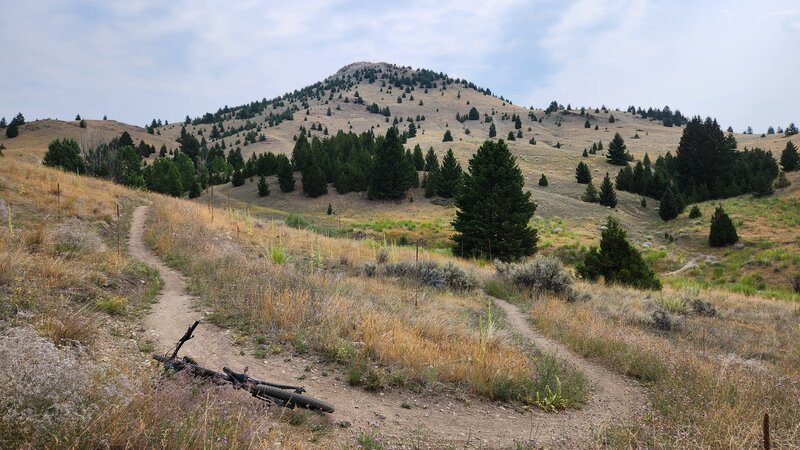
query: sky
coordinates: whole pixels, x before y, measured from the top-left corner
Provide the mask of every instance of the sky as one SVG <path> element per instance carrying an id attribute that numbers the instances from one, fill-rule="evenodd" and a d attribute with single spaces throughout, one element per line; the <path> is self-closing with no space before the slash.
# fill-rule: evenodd
<path id="1" fill-rule="evenodd" d="M 732 126 L 739 132 L 751 125 L 756 132 L 800 121 L 800 3 L 796 0 L 729 1 L 639 0 L 454 0 L 384 2 L 336 0 L 271 1 L 159 0 L 30 0 L 0 7 L 0 40 L 3 44 L 0 69 L 0 115 L 10 119 L 20 110 L 28 120 L 39 118 L 73 119 L 76 113 L 90 119 L 108 118 L 143 126 L 155 117 L 171 122 L 263 98 L 271 98 L 322 80 L 349 62 L 380 61 L 428 69 L 467 79 L 523 106 L 546 107 L 552 100 L 575 106 L 606 106 L 624 109 L 630 106 L 678 108 L 684 115 L 715 116 L 723 127 Z"/>

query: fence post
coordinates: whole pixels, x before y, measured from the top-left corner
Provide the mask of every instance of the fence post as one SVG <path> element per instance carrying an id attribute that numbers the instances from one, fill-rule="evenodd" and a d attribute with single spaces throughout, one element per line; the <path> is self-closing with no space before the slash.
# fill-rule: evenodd
<path id="1" fill-rule="evenodd" d="M 765 411 L 763 419 L 763 444 L 765 450 L 770 450 L 771 446 L 770 440 L 769 421 L 769 413 Z"/>
<path id="2" fill-rule="evenodd" d="M 57 193 L 56 191 L 57 199 L 57 219 L 60 219 L 60 183 L 57 183 Z"/>
<path id="3" fill-rule="evenodd" d="M 117 222 L 116 226 L 117 248 L 118 257 L 122 256 L 121 255 L 120 242 L 120 209 L 118 202 L 116 205 Z"/>

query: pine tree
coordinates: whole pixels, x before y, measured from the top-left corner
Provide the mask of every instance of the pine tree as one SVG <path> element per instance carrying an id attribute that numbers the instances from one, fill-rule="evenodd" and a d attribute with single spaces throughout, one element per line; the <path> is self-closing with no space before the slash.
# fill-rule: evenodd
<path id="1" fill-rule="evenodd" d="M 592 126 L 591 125 L 588 119 L 586 119 L 584 124 L 584 128 L 588 129 Z"/>
<path id="2" fill-rule="evenodd" d="M 18 122 L 14 119 L 13 118 L 6 128 L 6 132 L 5 133 L 7 138 L 11 139 L 17 137 L 19 133 L 19 126 Z"/>
<path id="3" fill-rule="evenodd" d="M 408 126 L 408 134 L 409 138 L 413 138 L 416 137 L 417 130 L 416 126 L 412 121 Z"/>
<path id="4" fill-rule="evenodd" d="M 493 138 L 496 137 L 497 131 L 496 133 L 496 128 L 494 122 L 492 122 L 489 127 L 489 138 Z"/>
<path id="5" fill-rule="evenodd" d="M 784 149 L 781 154 L 780 163 L 782 167 L 784 172 L 790 172 L 800 170 L 800 156 L 797 148 L 790 140 Z"/>
<path id="6" fill-rule="evenodd" d="M 661 282 L 650 267 L 646 263 L 639 252 L 627 241 L 625 232 L 616 218 L 609 217 L 601 234 L 600 248 L 592 247 L 587 253 L 582 262 L 577 265 L 577 273 L 583 278 L 590 280 L 597 280 L 601 275 L 607 285 L 618 284 L 626 285 L 641 289 L 661 290 Z"/>
<path id="7" fill-rule="evenodd" d="M 244 185 L 245 181 L 244 173 L 240 170 L 234 170 L 232 176 L 231 183 L 233 187 L 238 187 Z"/>
<path id="8" fill-rule="evenodd" d="M 424 180 L 424 197 L 429 198 L 435 196 L 438 190 L 439 181 L 440 177 L 439 168 L 435 167 L 432 171 L 426 172 Z"/>
<path id="9" fill-rule="evenodd" d="M 782 170 L 779 174 L 777 179 L 775 183 L 775 188 L 780 189 L 782 189 L 791 185 L 791 183 L 786 177 L 785 173 Z"/>
<path id="10" fill-rule="evenodd" d="M 478 110 L 474 107 L 472 107 L 469 112 L 468 115 L 468 119 L 471 120 L 479 120 L 480 116 Z"/>
<path id="11" fill-rule="evenodd" d="M 462 185 L 455 198 L 455 205 L 458 209 L 453 224 L 455 231 L 453 253 L 460 256 L 497 258 L 503 260 L 514 260 L 533 254 L 536 250 L 537 234 L 528 224 L 536 209 L 536 204 L 530 200 L 531 192 L 523 192 L 524 179 L 515 159 L 504 142 L 485 141 L 469 161 L 469 173 L 464 174 Z"/>
<path id="12" fill-rule="evenodd" d="M 378 143 L 374 158 L 373 169 L 368 190 L 368 198 L 373 199 L 398 199 L 403 197 L 412 184 L 411 173 L 413 167 L 404 152 L 396 128 L 392 127 L 387 132 L 385 138 Z"/>
<path id="13" fill-rule="evenodd" d="M 181 179 L 181 175 L 176 165 L 172 159 L 168 158 L 156 158 L 153 163 L 145 168 L 144 175 L 148 188 L 152 191 L 174 196 L 179 197 L 183 194 L 184 190 Z"/>
<path id="14" fill-rule="evenodd" d="M 667 221 L 674 219 L 683 211 L 684 205 L 679 196 L 679 194 L 674 193 L 671 187 L 667 187 L 660 199 L 659 208 L 659 215 L 662 220 Z"/>
<path id="15" fill-rule="evenodd" d="M 439 165 L 438 158 L 433 148 L 434 147 L 430 147 L 425 157 L 425 165 L 424 170 L 430 172 L 435 170 L 438 171 L 439 169 Z"/>
<path id="16" fill-rule="evenodd" d="M 588 153 L 587 149 L 585 148 L 582 154 L 582 157 L 587 158 L 589 154 Z"/>
<path id="17" fill-rule="evenodd" d="M 722 247 L 736 243 L 738 240 L 738 236 L 734 225 L 731 219 L 725 212 L 721 206 L 718 205 L 711 220 L 709 236 L 709 244 L 713 247 Z"/>
<path id="18" fill-rule="evenodd" d="M 77 142 L 72 139 L 65 138 L 64 140 L 56 139 L 49 144 L 43 159 L 43 165 L 53 167 L 59 167 L 68 172 L 85 173 L 85 167 L 84 162 L 81 156 L 80 149 Z M 12 120 L 12 125 L 15 123 Z"/>
<path id="19" fill-rule="evenodd" d="M 196 185 L 198 196 L 200 190 L 197 178 L 197 173 L 195 165 L 189 157 L 183 153 L 178 153 L 174 158 L 175 165 L 181 177 L 181 183 L 184 190 L 190 190 L 190 198 L 195 198 L 192 196 L 195 185 Z"/>
<path id="20" fill-rule="evenodd" d="M 587 185 L 586 189 L 584 193 L 581 198 L 583 201 L 591 203 L 598 203 L 599 201 L 598 193 L 591 180 Z"/>
<path id="21" fill-rule="evenodd" d="M 302 172 L 302 187 L 304 195 L 313 198 L 323 195 L 327 193 L 327 180 L 325 174 L 320 166 L 317 157 L 312 157 Z"/>
<path id="22" fill-rule="evenodd" d="M 608 173 L 607 172 L 601 185 L 599 197 L 599 203 L 604 206 L 615 208 L 617 204 L 617 199 L 615 190 L 611 181 Z"/>
<path id="23" fill-rule="evenodd" d="M 549 184 L 545 174 L 542 173 L 540 178 L 538 182 L 538 185 L 541 187 L 547 187 Z"/>
<path id="24" fill-rule="evenodd" d="M 425 169 L 425 159 L 422 152 L 421 148 L 419 144 L 414 146 L 413 156 L 415 169 L 418 171 L 421 171 Z"/>
<path id="25" fill-rule="evenodd" d="M 5 119 L 4 115 L 1 119 L 0 117 L 0 129 L 3 129 L 7 127 L 6 117 Z"/>
<path id="26" fill-rule="evenodd" d="M 516 139 L 514 134 L 513 131 L 509 131 L 507 138 L 508 141 L 515 141 Z"/>
<path id="27" fill-rule="evenodd" d="M 455 158 L 451 149 L 449 149 L 442 161 L 442 165 L 439 174 L 437 190 L 436 191 L 438 195 L 444 198 L 452 198 L 456 193 L 458 184 L 462 175 L 462 168 Z"/>
<path id="28" fill-rule="evenodd" d="M 450 130 L 446 130 L 443 137 L 442 142 L 449 142 L 453 141 L 453 138 L 451 133 Z"/>
<path id="29" fill-rule="evenodd" d="M 591 182 L 592 178 L 590 169 L 586 163 L 580 162 L 576 168 L 576 179 L 579 184 L 587 184 Z"/>
<path id="30" fill-rule="evenodd" d="M 268 196 L 270 194 L 268 180 L 267 182 L 266 176 L 262 175 L 261 175 L 257 183 L 258 193 L 259 196 L 262 197 Z"/>
<path id="31" fill-rule="evenodd" d="M 626 149 L 626 146 L 623 139 L 617 132 L 608 147 L 608 152 L 607 159 L 610 164 L 617 165 L 627 165 L 632 158 Z M 602 150 L 602 147 L 598 146 L 598 150 Z"/>
<path id="32" fill-rule="evenodd" d="M 277 173 L 280 190 L 285 193 L 294 191 L 295 187 L 295 183 L 292 165 L 290 163 L 288 159 L 285 155 L 278 155 L 277 160 Z"/>
<path id="33" fill-rule="evenodd" d="M 690 211 L 688 216 L 690 219 L 694 219 L 698 218 L 702 216 L 702 214 L 698 206 L 694 205 Z"/>

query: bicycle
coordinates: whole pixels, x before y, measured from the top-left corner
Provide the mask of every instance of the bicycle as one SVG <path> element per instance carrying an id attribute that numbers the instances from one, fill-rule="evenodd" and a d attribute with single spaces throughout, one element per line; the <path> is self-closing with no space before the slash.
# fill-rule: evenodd
<path id="1" fill-rule="evenodd" d="M 178 353 L 183 344 L 192 338 L 195 328 L 199 325 L 200 320 L 194 322 L 176 345 L 171 355 L 165 354 L 154 354 L 153 358 L 163 364 L 166 371 L 174 370 L 175 371 L 187 370 L 193 375 L 200 378 L 208 378 L 215 382 L 228 383 L 232 384 L 234 388 L 247 390 L 253 396 L 259 399 L 292 409 L 296 407 L 328 413 L 334 413 L 334 405 L 303 395 L 305 391 L 304 387 L 277 384 L 255 379 L 243 373 L 238 373 L 227 367 L 223 367 L 223 372 L 219 372 L 199 366 L 195 360 L 188 356 L 178 357 Z"/>

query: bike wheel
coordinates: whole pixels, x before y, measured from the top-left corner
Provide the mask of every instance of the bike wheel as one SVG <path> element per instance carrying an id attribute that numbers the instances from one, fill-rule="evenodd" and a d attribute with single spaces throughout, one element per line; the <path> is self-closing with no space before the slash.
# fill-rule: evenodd
<path id="1" fill-rule="evenodd" d="M 255 396 L 259 398 L 264 398 L 275 399 L 284 406 L 289 407 L 297 407 L 315 411 L 319 411 L 331 413 L 335 410 L 334 406 L 325 402 L 306 396 L 289 391 L 260 384 L 250 388 L 250 392 Z"/>

